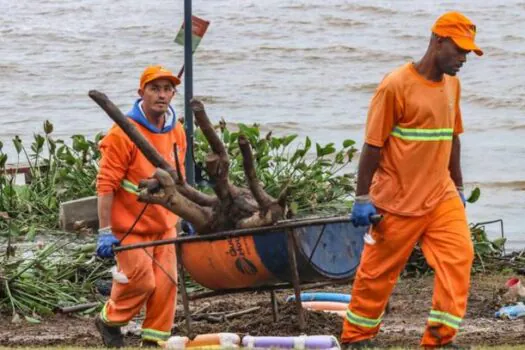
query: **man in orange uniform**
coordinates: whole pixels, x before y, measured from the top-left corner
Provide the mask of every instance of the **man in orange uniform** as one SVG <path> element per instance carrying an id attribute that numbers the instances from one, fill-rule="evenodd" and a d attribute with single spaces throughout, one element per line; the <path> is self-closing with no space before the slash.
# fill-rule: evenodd
<path id="1" fill-rule="evenodd" d="M 145 204 L 137 201 L 138 181 L 151 177 L 155 169 L 119 126 L 114 125 L 100 143 L 101 156 L 99 172 L 97 178 L 98 210 L 100 230 L 96 254 L 107 259 L 114 256 L 112 246 L 122 243 L 129 244 L 174 238 L 176 234 L 175 227 L 178 217 L 166 209 L 158 205 L 149 205 L 142 214 Z M 146 313 L 142 328 L 143 346 L 156 346 L 158 342 L 167 340 L 170 336 L 175 313 L 177 288 L 172 280 L 176 281 L 176 256 L 173 244 L 121 252 L 116 255 L 118 268 L 127 278 L 128 282 L 114 280 L 110 297 L 95 322 L 106 347 L 121 347 L 125 344 L 119 327 L 126 324 L 146 305 Z M 169 71 L 160 66 L 150 66 L 145 69 L 140 79 L 139 96 L 128 116 L 137 129 L 141 132 L 163 157 L 175 166 L 175 157 L 178 157 L 179 165 L 183 166 L 186 150 L 186 136 L 182 125 L 178 122 L 174 111 L 169 104 L 176 92 L 176 85 L 180 84 L 180 80 Z M 139 216 L 137 223 L 129 234 L 125 235 Z"/>
<path id="2" fill-rule="evenodd" d="M 468 18 L 458 12 L 450 12 L 441 16 L 434 24 L 428 50 L 420 61 L 406 64 L 387 75 L 379 85 L 371 102 L 366 127 L 365 143 L 360 157 L 356 198 L 351 216 L 354 225 L 371 225 L 370 216 L 378 213 L 384 216 L 383 220 L 371 228 L 372 242 L 365 244 L 361 262 L 353 286 L 352 297 L 342 329 L 342 342 L 347 348 L 369 347 L 372 339 L 378 332 L 389 296 L 415 245 L 418 241 L 426 259 L 435 272 L 434 291 L 431 310 L 421 344 L 426 347 L 451 345 L 465 313 L 473 254 L 473 247 L 464 207 L 463 184 L 460 163 L 460 144 L 459 135 L 463 130 L 460 106 L 460 85 L 456 74 L 466 61 L 467 54 L 473 50 L 479 56 L 482 52 L 474 42 L 476 27 Z"/>

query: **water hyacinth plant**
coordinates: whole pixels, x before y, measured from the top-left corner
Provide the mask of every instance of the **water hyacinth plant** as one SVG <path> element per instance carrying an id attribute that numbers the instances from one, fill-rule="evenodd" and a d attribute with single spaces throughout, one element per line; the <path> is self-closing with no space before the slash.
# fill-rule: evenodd
<path id="1" fill-rule="evenodd" d="M 12 140 L 16 151 L 16 159 L 8 159 L 8 155 L 2 151 L 3 144 L 0 144 L 0 212 L 5 220 L 0 220 L 0 235 L 4 236 L 8 234 L 12 236 L 27 235 L 31 237 L 39 230 L 56 229 L 58 224 L 58 211 L 60 202 L 88 196 L 95 194 L 95 177 L 98 170 L 98 160 L 100 156 L 97 145 L 102 135 L 97 135 L 94 140 L 89 140 L 83 135 L 73 135 L 69 144 L 52 136 L 53 125 L 48 120 L 43 124 L 44 134 L 34 134 L 29 150 L 17 136 Z M 17 183 L 18 168 L 22 165 L 29 167 L 28 184 Z M 8 171 L 8 163 L 11 163 Z"/>
<path id="2" fill-rule="evenodd" d="M 262 136 L 259 124 L 249 126 L 241 123 L 235 131 L 230 131 L 223 119 L 216 128 L 227 150 L 230 161 L 230 180 L 237 185 L 245 184 L 244 176 L 243 161 L 237 142 L 239 135 L 244 134 L 250 142 L 256 165 L 257 178 L 261 181 L 266 192 L 276 199 L 284 188 L 288 189 L 287 204 L 291 215 L 300 216 L 312 214 L 319 215 L 335 215 L 349 212 L 352 202 L 352 195 L 354 191 L 354 173 L 346 172 L 357 150 L 354 146 L 355 141 L 346 139 L 338 149 L 334 143 L 323 145 L 317 143 L 313 144 L 310 138 L 306 137 L 303 141 L 297 141 L 298 136 L 294 134 L 277 137 L 270 132 Z M 205 157 L 210 151 L 210 147 L 201 132 L 198 129 L 195 133 L 195 156 L 198 164 L 203 164 Z"/>
<path id="3" fill-rule="evenodd" d="M 29 322 L 38 323 L 41 316 L 50 315 L 64 307 L 76 305 L 99 299 L 95 289 L 95 282 L 100 278 L 107 275 L 108 262 L 97 259 L 94 254 L 95 244 L 76 244 L 70 239 L 64 237 L 45 244 L 44 243 L 28 246 L 24 249 L 19 251 L 5 251 L 0 253 L 2 261 L 0 272 L 0 306 L 1 310 L 10 312 L 15 323 L 23 317 Z M 96 302 L 92 309 L 86 312 L 92 312 L 99 307 Z"/>

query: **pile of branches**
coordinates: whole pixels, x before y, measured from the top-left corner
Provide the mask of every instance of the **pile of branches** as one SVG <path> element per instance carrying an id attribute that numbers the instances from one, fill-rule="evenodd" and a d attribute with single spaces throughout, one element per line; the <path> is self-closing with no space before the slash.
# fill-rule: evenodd
<path id="1" fill-rule="evenodd" d="M 96 283 L 101 277 L 108 276 L 109 262 L 95 258 L 95 243 L 87 244 L 83 241 L 74 241 L 65 237 L 49 243 L 25 244 L 25 248 L 9 246 L 0 253 L 2 263 L 0 269 L 0 311 L 11 313 L 13 322 L 17 322 L 23 318 L 32 323 L 39 322 L 40 317 L 62 311 L 71 306 L 92 302 L 93 306 L 84 311 L 90 313 L 100 308 L 98 297 Z"/>

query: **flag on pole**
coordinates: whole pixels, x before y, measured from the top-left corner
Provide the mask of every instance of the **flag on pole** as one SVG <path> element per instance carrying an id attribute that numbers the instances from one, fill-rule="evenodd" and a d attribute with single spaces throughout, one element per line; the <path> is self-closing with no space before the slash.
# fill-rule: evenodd
<path id="1" fill-rule="evenodd" d="M 205 33 L 210 23 L 210 22 L 200 18 L 196 16 L 192 16 L 192 52 L 194 53 L 201 40 Z M 183 46 L 185 41 L 184 38 L 184 23 L 183 23 L 174 41 L 179 44 Z"/>

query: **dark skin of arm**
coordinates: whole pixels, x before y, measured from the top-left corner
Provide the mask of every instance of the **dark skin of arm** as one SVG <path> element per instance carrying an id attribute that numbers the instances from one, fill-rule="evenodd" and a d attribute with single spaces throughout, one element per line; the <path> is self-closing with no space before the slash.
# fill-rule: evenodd
<path id="1" fill-rule="evenodd" d="M 359 167 L 357 183 L 356 196 L 367 195 L 370 187 L 373 176 L 379 165 L 381 153 L 381 148 L 365 143 L 363 147 L 359 162 Z M 452 179 L 457 187 L 462 187 L 463 185 L 462 175 L 460 163 L 460 152 L 461 148 L 460 141 L 458 136 L 453 136 L 451 156 L 449 164 L 449 169 Z"/>
<path id="2" fill-rule="evenodd" d="M 460 162 L 460 155 L 461 147 L 460 140 L 458 136 L 453 136 L 451 156 L 449 165 L 449 169 L 451 177 L 457 187 L 463 187 L 463 182 L 461 169 Z"/>
<path id="3" fill-rule="evenodd" d="M 357 183 L 356 196 L 367 195 L 370 187 L 373 176 L 379 165 L 381 153 L 381 148 L 365 143 L 363 147 L 359 162 L 359 166 Z"/>

